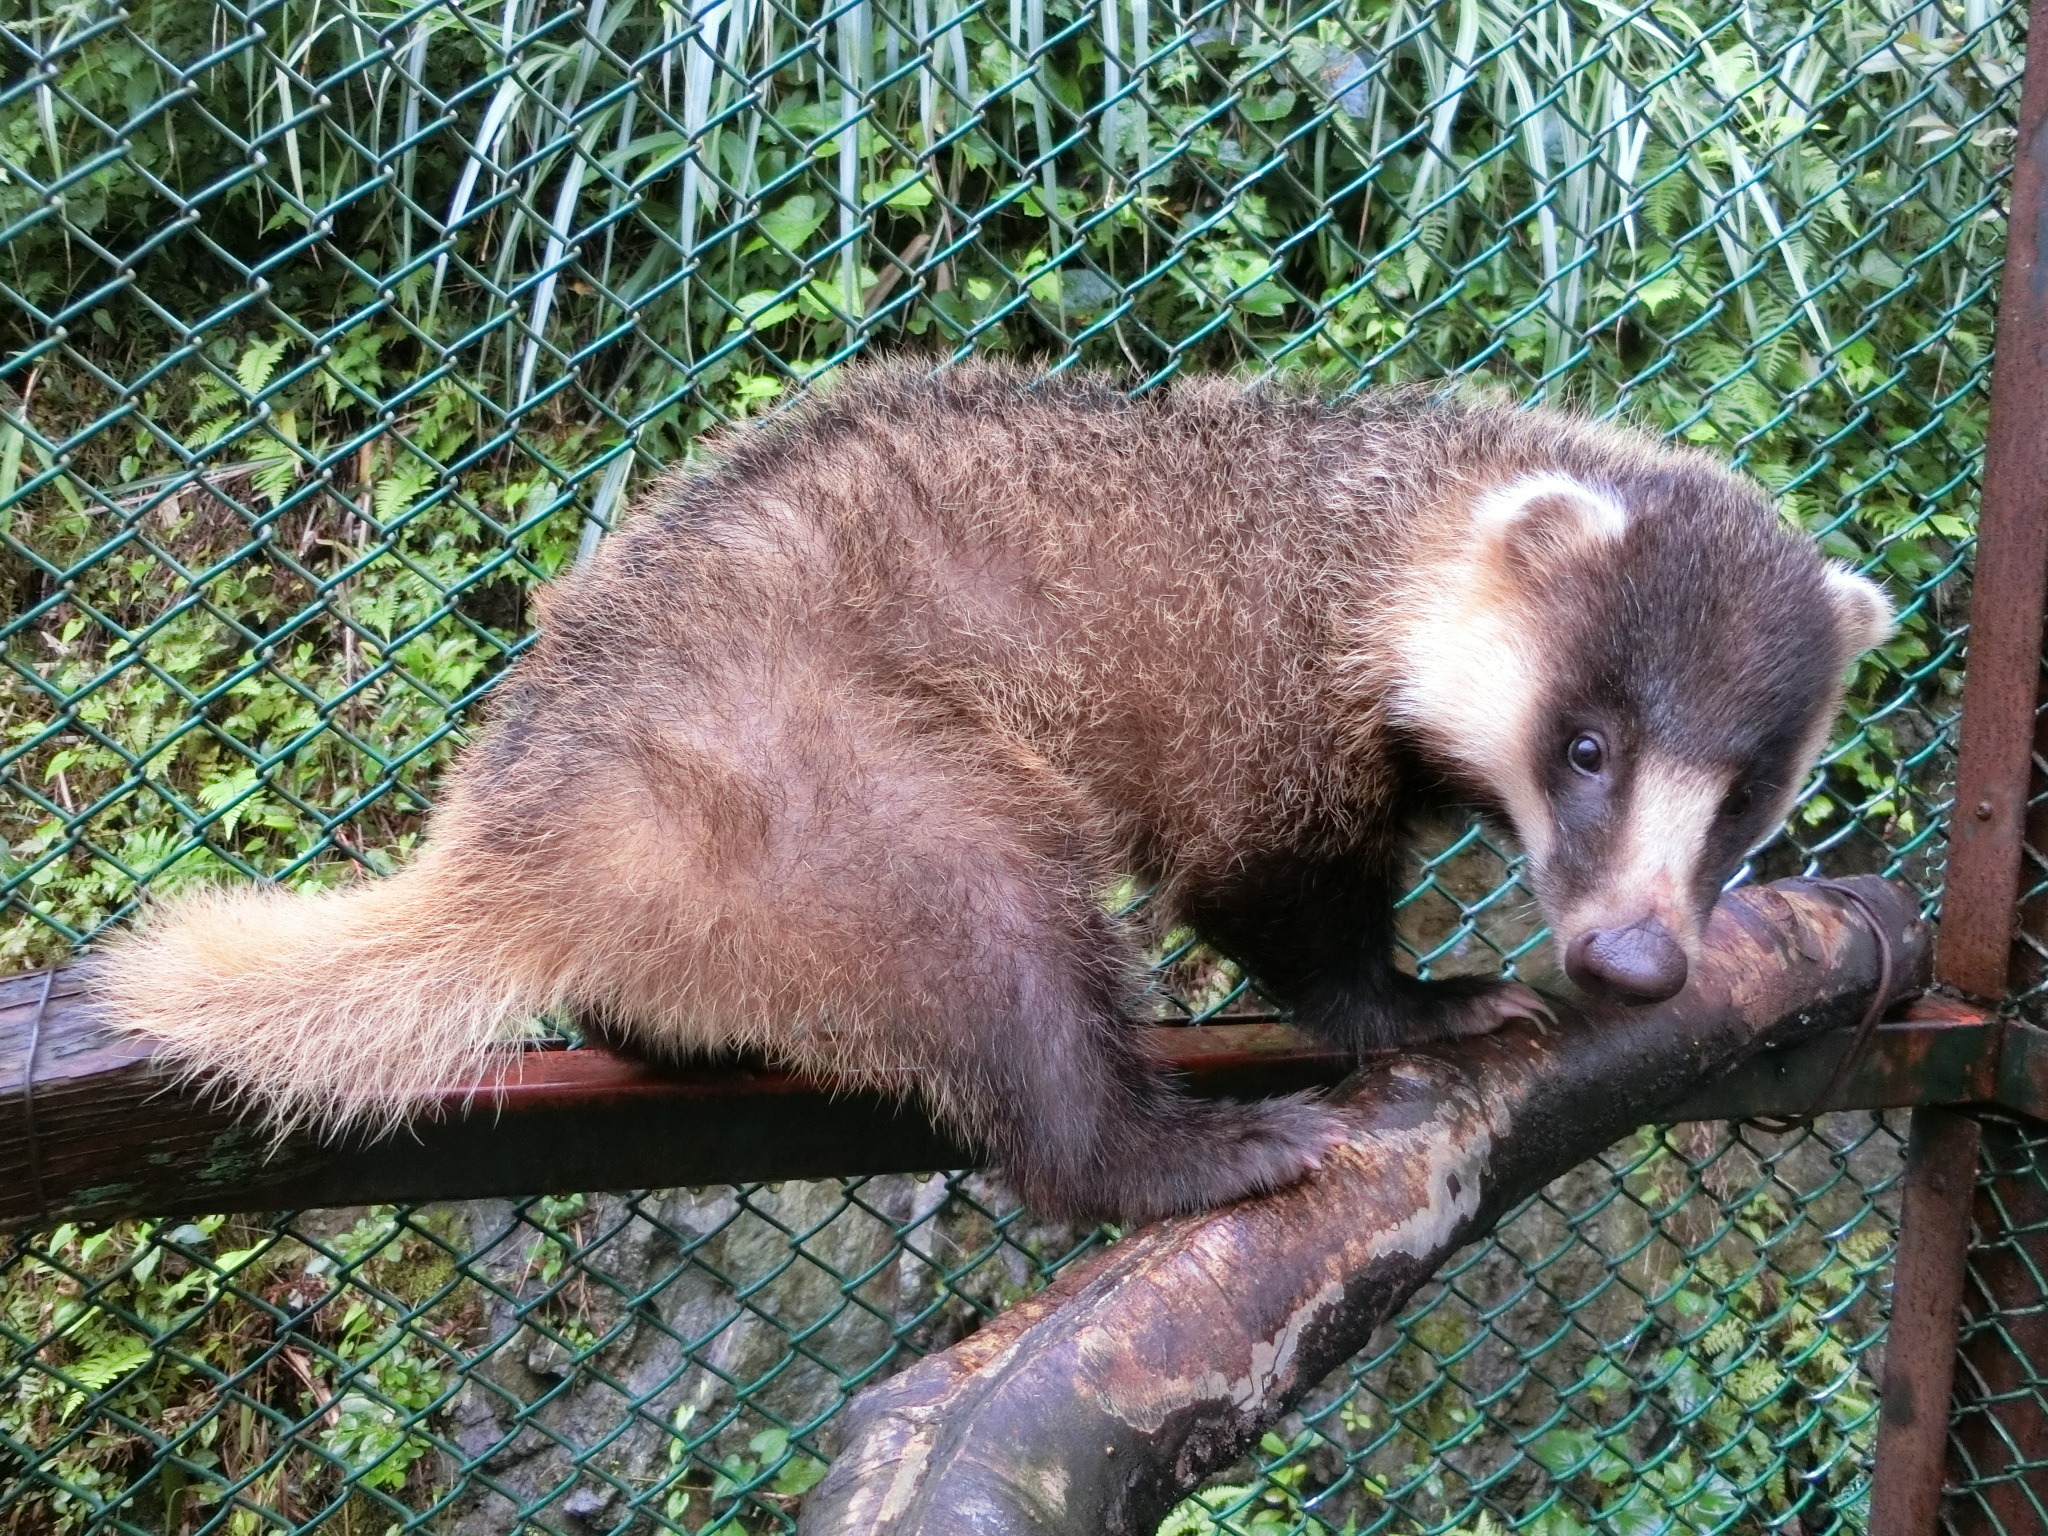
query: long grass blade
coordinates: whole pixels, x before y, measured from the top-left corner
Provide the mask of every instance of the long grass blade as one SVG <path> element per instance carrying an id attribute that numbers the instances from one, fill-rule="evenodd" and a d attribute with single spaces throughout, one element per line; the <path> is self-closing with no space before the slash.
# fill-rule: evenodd
<path id="1" fill-rule="evenodd" d="M 443 221 L 443 239 L 450 247 L 464 220 L 479 177 L 487 164 L 495 166 L 500 139 L 525 97 L 526 85 L 515 75 L 508 75 L 499 85 L 487 107 L 476 138 L 465 161 Z M 441 294 L 450 253 L 445 248 L 436 258 L 427 311 L 431 318 Z"/>
<path id="2" fill-rule="evenodd" d="M 693 258 L 697 243 L 699 207 L 705 185 L 705 159 L 715 156 L 716 143 L 706 140 L 723 27 L 730 12 L 730 0 L 701 0 L 693 12 L 685 43 L 683 126 L 688 155 L 684 163 L 678 234 L 687 261 Z"/>
<path id="3" fill-rule="evenodd" d="M 583 184 L 589 170 L 593 142 L 600 125 L 588 127 L 567 156 L 544 248 L 540 279 L 534 288 L 514 401 L 515 405 L 522 405 L 530 398 L 540 350 L 567 253 Z"/>
<path id="4" fill-rule="evenodd" d="M 922 147 L 928 155 L 936 139 L 937 67 L 937 44 L 931 26 L 931 0 L 912 0 L 912 24 L 919 43 L 920 59 L 918 74 L 918 116 Z"/>
<path id="5" fill-rule="evenodd" d="M 854 0 L 840 11 L 836 29 L 841 94 L 841 125 L 837 142 L 839 256 L 841 299 L 848 326 L 852 327 L 861 313 L 859 236 L 861 224 L 860 128 L 863 87 L 866 81 L 869 44 L 867 0 Z"/>
<path id="6" fill-rule="evenodd" d="M 1122 77 L 1120 26 L 1118 0 L 1099 0 L 1098 14 L 1102 57 L 1102 104 L 1099 131 L 1102 158 L 1106 169 L 1113 173 L 1121 160 L 1122 136 L 1120 129 Z"/>
<path id="7" fill-rule="evenodd" d="M 1045 27 L 1045 0 L 1025 0 L 1026 43 L 1031 81 L 1029 90 L 1040 170 L 1045 216 L 1057 227 L 1059 216 L 1057 193 L 1058 182 L 1044 75 Z"/>

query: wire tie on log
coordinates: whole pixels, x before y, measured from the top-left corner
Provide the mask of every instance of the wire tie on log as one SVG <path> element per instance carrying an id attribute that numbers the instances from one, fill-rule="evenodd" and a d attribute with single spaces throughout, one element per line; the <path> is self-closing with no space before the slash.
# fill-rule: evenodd
<path id="1" fill-rule="evenodd" d="M 43 983 L 30 1021 L 21 1082 L 22 1096 L 22 1117 L 27 1165 L 31 1192 L 38 1216 L 48 1211 L 40 1159 L 39 1142 L 35 1116 L 36 1067 L 42 1026 L 56 973 L 56 966 L 45 969 Z"/>
<path id="2" fill-rule="evenodd" d="M 1759 1115 L 1749 1117 L 1749 1123 L 1772 1134 L 1783 1134 L 1811 1124 L 1842 1087 L 1866 1053 L 1889 1002 L 1895 972 L 1893 949 L 1886 926 L 1861 893 L 1845 882 L 1823 877 L 1808 882 L 1844 898 L 1860 913 L 1877 946 L 1879 966 L 1877 984 L 1846 1051 L 1839 1058 L 1827 1082 L 1805 1110 L 1791 1115 Z"/>

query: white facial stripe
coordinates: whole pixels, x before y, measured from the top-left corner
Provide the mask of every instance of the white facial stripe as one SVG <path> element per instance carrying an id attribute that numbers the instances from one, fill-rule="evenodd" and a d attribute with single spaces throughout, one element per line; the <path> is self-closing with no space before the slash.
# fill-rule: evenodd
<path id="1" fill-rule="evenodd" d="M 1535 775 L 1530 737 L 1538 683 L 1534 662 L 1517 641 L 1513 602 L 1497 590 L 1499 580 L 1472 561 L 1447 580 L 1411 596 L 1402 648 L 1404 665 L 1391 702 L 1393 716 L 1500 798 L 1526 851 L 1540 864 L 1551 844 L 1551 819 L 1547 800 Z"/>
<path id="2" fill-rule="evenodd" d="M 1524 476 L 1481 493 L 1470 505 L 1473 536 L 1430 584 L 1409 589 L 1400 600 L 1400 675 L 1390 700 L 1392 716 L 1500 800 L 1527 854 L 1541 867 L 1554 841 L 1552 811 L 1537 772 L 1534 717 L 1545 673 L 1540 656 L 1541 638 L 1526 634 L 1526 602 L 1500 553 L 1499 535 L 1544 500 L 1564 500 L 1580 514 L 1579 531 L 1589 539 L 1618 539 L 1627 531 L 1627 511 L 1612 496 L 1566 475 L 1546 471 Z"/>
<path id="3" fill-rule="evenodd" d="M 1498 559 L 1499 536 L 1541 500 L 1561 499 L 1580 512 L 1580 529 L 1590 538 L 1620 538 L 1627 528 L 1626 510 L 1610 496 L 1560 473 L 1529 474 L 1480 494 L 1470 506 L 1474 535 L 1437 581 L 1403 596 L 1400 675 L 1391 704 L 1393 716 L 1500 799 L 1527 853 L 1540 865 L 1553 841 L 1551 811 L 1536 773 L 1533 719 L 1542 671 L 1532 638 L 1521 633 L 1526 604 L 1505 564 Z"/>
<path id="4" fill-rule="evenodd" d="M 1610 496 L 1569 477 L 1551 472 L 1526 476 L 1482 494 L 1473 504 L 1472 516 L 1479 529 L 1487 533 L 1505 529 L 1539 501 L 1553 498 L 1565 500 L 1581 511 L 1583 529 L 1590 535 L 1611 539 L 1623 537 L 1627 527 L 1627 511 Z"/>
<path id="5" fill-rule="evenodd" d="M 1730 787 L 1729 774 L 1649 753 L 1635 767 L 1625 822 L 1608 861 L 1604 889 L 1559 918 L 1562 937 L 1630 922 L 1652 913 L 1661 918 L 1690 954 L 1697 948 L 1692 890 L 1699 873 L 1708 832 Z"/>

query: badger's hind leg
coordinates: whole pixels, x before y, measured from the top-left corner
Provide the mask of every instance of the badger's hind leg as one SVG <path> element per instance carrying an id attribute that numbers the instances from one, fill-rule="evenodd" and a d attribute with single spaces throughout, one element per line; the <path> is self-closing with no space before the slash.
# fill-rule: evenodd
<path id="1" fill-rule="evenodd" d="M 1082 813 L 1044 767 L 971 730 L 909 728 L 889 707 L 840 697 L 783 724 L 774 756 L 741 773 L 755 788 L 713 788 L 702 770 L 650 776 L 673 810 L 659 819 L 678 829 L 669 866 L 677 900 L 674 948 L 689 955 L 690 985 L 678 990 L 657 965 L 642 995 L 614 995 L 606 1011 L 635 1034 L 632 1023 L 682 1009 L 673 1037 L 746 1040 L 832 1080 L 915 1095 L 967 1142 L 991 1153 L 1034 1209 L 1063 1216 L 1140 1220 L 1207 1207 L 1294 1181 L 1341 1135 L 1334 1113 L 1300 1098 L 1247 1103 L 1193 1100 L 1179 1093 L 1141 1051 L 1129 1009 L 1140 961 L 1133 939 L 1096 901 L 1103 873 Z M 722 805 L 753 799 L 760 815 L 719 818 L 725 829 L 715 848 L 686 830 L 707 795 Z"/>
<path id="2" fill-rule="evenodd" d="M 972 880 L 989 903 L 976 930 L 958 929 L 942 941 L 958 1012 L 939 1078 L 958 1119 L 984 1139 L 1029 1205 L 1047 1212 L 1138 1221 L 1210 1206 L 1293 1182 L 1316 1163 L 1342 1132 L 1332 1113 L 1302 1098 L 1247 1102 L 1187 1099 L 1140 1052 L 1129 1016 L 1130 980 L 1136 955 L 1128 937 L 1094 905 L 1086 889 L 1060 888 L 1059 872 L 1018 866 L 1000 875 L 982 861 Z"/>
<path id="3" fill-rule="evenodd" d="M 1248 863 L 1202 886 L 1186 904 L 1185 916 L 1200 934 L 1239 963 L 1270 998 L 1286 1007 L 1298 1025 L 1348 1051 L 1367 1052 L 1435 1040 L 1488 1033 L 1517 1018 L 1549 1023 L 1552 1012 L 1537 992 L 1518 982 L 1483 977 L 1421 981 L 1398 970 L 1394 963 L 1394 879 L 1390 860 L 1364 855 L 1345 859 L 1277 853 Z"/>

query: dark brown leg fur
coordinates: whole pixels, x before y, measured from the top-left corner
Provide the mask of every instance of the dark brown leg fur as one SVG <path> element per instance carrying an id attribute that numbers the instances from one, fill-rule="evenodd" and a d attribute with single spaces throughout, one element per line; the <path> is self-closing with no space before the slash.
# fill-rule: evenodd
<path id="1" fill-rule="evenodd" d="M 979 974 L 955 991 L 960 1013 L 944 1069 L 951 1095 L 975 1103 L 978 1129 L 1028 1203 L 1038 1210 L 1074 1216 L 1112 1216 L 1131 1222 L 1213 1206 L 1298 1179 L 1336 1138 L 1339 1126 L 1327 1110 L 1298 1099 L 1248 1103 L 1192 1100 L 1180 1094 L 1138 1053 L 1126 1008 L 1126 982 L 1136 957 L 1127 938 L 1062 871 L 1013 865 L 1008 881 L 994 873 L 987 846 L 977 850 L 972 880 L 1019 917 L 1006 933 L 992 929 L 948 935 Z"/>
<path id="2" fill-rule="evenodd" d="M 1185 914 L 1197 931 L 1240 964 L 1268 996 L 1288 1008 L 1296 1024 L 1347 1050 L 1359 1053 L 1490 1031 L 1511 1017 L 1528 1017 L 1541 1003 L 1519 983 L 1463 978 L 1423 983 L 1394 966 L 1394 877 L 1391 861 L 1364 853 L 1347 860 L 1281 854 L 1253 861 L 1201 890 Z"/>
<path id="3" fill-rule="evenodd" d="M 1248 1103 L 1190 1100 L 1176 1091 L 1137 1051 L 1128 1005 L 1138 957 L 1131 938 L 1096 902 L 1102 873 L 1074 828 L 1080 816 L 1057 784 L 1010 760 L 984 758 L 978 742 L 953 739 L 895 761 L 893 799 L 910 813 L 838 829 L 847 857 L 888 859 L 893 890 L 877 891 L 861 916 L 874 951 L 904 957 L 898 975 L 876 974 L 883 1027 L 930 1043 L 929 1078 L 919 1089 L 933 1107 L 991 1150 L 1031 1206 L 1048 1214 L 1138 1221 L 1212 1206 L 1294 1181 L 1335 1141 L 1338 1127 L 1329 1112 L 1300 1100 Z"/>

